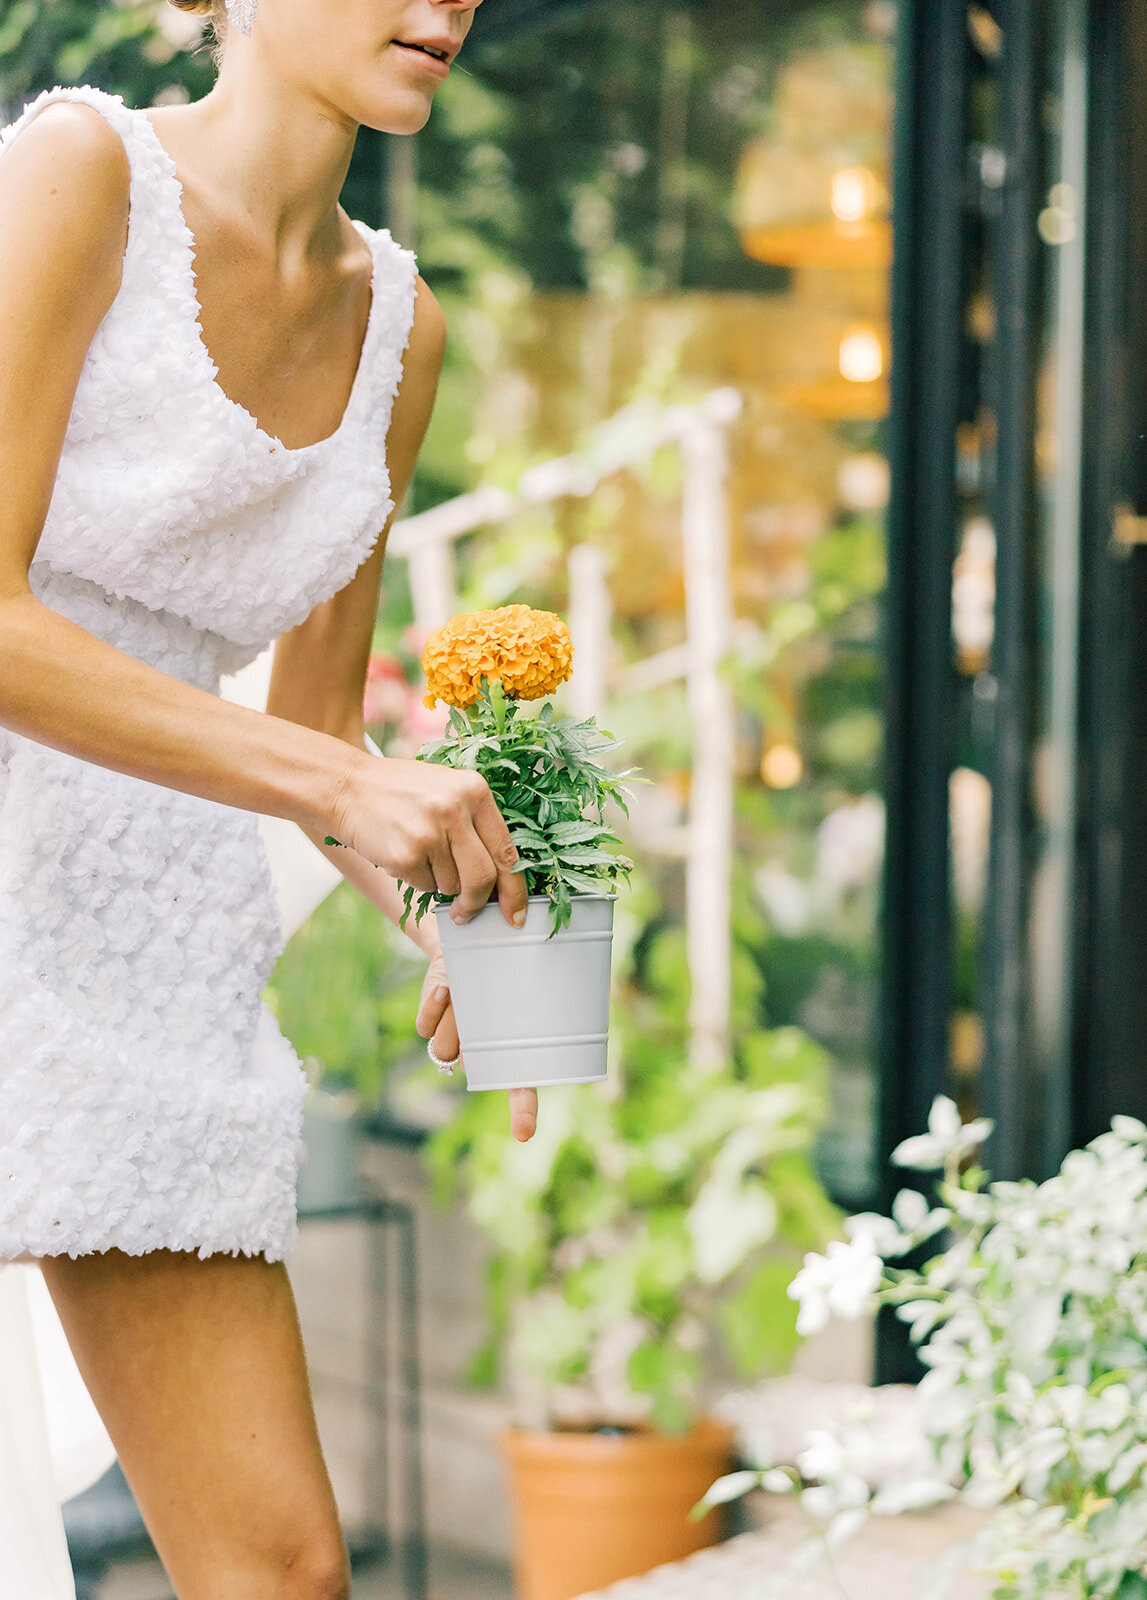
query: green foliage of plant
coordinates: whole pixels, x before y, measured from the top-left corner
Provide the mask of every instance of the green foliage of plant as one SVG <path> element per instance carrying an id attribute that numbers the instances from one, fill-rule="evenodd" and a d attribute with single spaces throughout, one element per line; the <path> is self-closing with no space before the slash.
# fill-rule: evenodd
<path id="1" fill-rule="evenodd" d="M 796 1326 L 797 1308 L 785 1295 L 792 1276 L 792 1262 L 788 1257 L 762 1263 L 718 1309 L 721 1331 L 736 1365 L 745 1375 L 754 1375 L 764 1370 L 779 1370 L 785 1367 L 799 1342 Z"/>
<path id="2" fill-rule="evenodd" d="M 891 1154 L 896 1165 L 939 1175 L 932 1198 L 915 1183 L 896 1194 L 889 1216 L 867 1211 L 845 1221 L 846 1240 L 822 1256 L 810 1251 L 792 1285 L 801 1333 L 816 1334 L 834 1317 L 857 1317 L 887 1306 L 907 1325 L 926 1371 L 916 1390 L 918 1439 L 897 1461 L 882 1461 L 880 1438 L 856 1416 L 813 1433 L 791 1467 L 769 1461 L 717 1480 L 699 1505 L 726 1503 L 756 1488 L 798 1495 L 819 1543 L 834 1549 L 859 1532 L 870 1514 L 889 1516 L 951 1502 L 991 1513 L 966 1548 L 965 1567 L 993 1579 L 992 1600 L 1139 1600 L 1147 1590 L 1147 1177 L 1147 1124 L 1116 1114 L 1109 1130 L 1067 1154 L 1058 1172 L 1046 1180 L 992 1181 L 977 1157 L 994 1124 L 983 1117 L 965 1124 L 951 1098 L 935 1097 L 925 1133 L 905 1139 Z"/>
<path id="3" fill-rule="evenodd" d="M 376 1103 L 387 1074 L 411 1047 L 424 966 L 421 955 L 399 937 L 380 912 L 347 882 L 337 886 L 289 941 L 275 968 L 265 996 L 283 1030 L 301 1056 L 319 1056 L 326 1066 L 324 1082 L 355 1087 L 368 1107 Z"/>
<path id="4" fill-rule="evenodd" d="M 615 748 L 617 741 L 591 718 L 580 720 L 555 716 L 552 702 L 545 701 L 535 715 L 524 714 L 520 704 L 504 694 L 500 681 L 482 678 L 480 700 L 470 709 L 451 708 L 448 735 L 423 747 L 416 759 L 479 773 L 487 782 L 520 855 L 513 871 L 524 875 L 530 895 L 546 895 L 551 901 L 552 933 L 569 925 L 574 894 L 610 894 L 627 878 L 633 864 L 619 852 L 619 841 L 604 819 L 604 807 L 611 802 L 627 813 L 627 773 L 615 774 L 598 759 Z M 410 885 L 405 887 L 402 926 L 414 905 L 418 921 L 434 902 L 447 903 L 453 896 L 417 891 Z"/>
<path id="5" fill-rule="evenodd" d="M 537 1133 L 526 1146 L 506 1140 L 504 1107 L 492 1096 L 468 1096 L 455 1120 L 431 1136 L 426 1153 L 440 1202 L 464 1194 L 469 1214 L 494 1244 L 488 1287 L 489 1331 L 470 1368 L 472 1381 L 492 1384 L 505 1369 L 549 1418 L 573 1398 L 590 1425 L 648 1420 L 668 1430 L 686 1428 L 698 1410 L 714 1334 L 745 1378 L 785 1368 L 794 1343 L 794 1306 L 784 1292 L 805 1250 L 818 1248 L 837 1231 L 838 1216 L 813 1172 L 808 1150 L 824 1111 L 828 1061 L 823 1051 L 796 1028 L 760 1030 L 746 1010 L 736 1053 L 714 1070 L 687 1061 L 683 1005 L 667 1005 L 665 992 L 681 988 L 680 932 L 671 923 L 658 926 L 659 902 L 648 881 L 640 879 L 618 908 L 623 946 L 626 923 L 655 930 L 626 953 L 611 1028 L 618 1061 L 610 1086 L 547 1090 Z M 755 1006 L 760 984 L 744 973 Z"/>

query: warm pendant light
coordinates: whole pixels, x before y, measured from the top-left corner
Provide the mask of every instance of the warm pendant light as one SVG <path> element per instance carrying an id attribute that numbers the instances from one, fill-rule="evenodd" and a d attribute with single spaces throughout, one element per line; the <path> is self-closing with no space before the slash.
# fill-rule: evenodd
<path id="1" fill-rule="evenodd" d="M 796 408 L 824 420 L 879 420 L 887 414 L 889 399 L 885 345 L 876 326 L 861 324 L 845 329 L 840 338 L 835 372 L 818 382 L 787 388 L 783 397 Z"/>
<path id="2" fill-rule="evenodd" d="M 786 267 L 885 270 L 890 266 L 892 246 L 887 168 L 891 97 L 882 58 L 869 50 L 841 47 L 806 52 L 790 63 L 777 86 L 774 131 L 745 145 L 738 170 L 735 205 L 737 223 L 745 252 L 757 260 Z"/>

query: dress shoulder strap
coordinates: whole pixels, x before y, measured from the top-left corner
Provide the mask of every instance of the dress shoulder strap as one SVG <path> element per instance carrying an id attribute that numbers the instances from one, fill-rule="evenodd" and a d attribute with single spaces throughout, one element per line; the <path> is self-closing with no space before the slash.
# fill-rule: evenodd
<path id="1" fill-rule="evenodd" d="M 83 102 L 99 111 L 120 136 L 124 144 L 131 172 L 128 235 L 124 258 L 122 287 L 130 283 L 146 281 L 146 261 L 155 243 L 159 219 L 155 216 L 156 164 L 152 148 L 139 127 L 139 114 L 127 106 L 121 96 L 89 85 L 46 88 L 28 103 L 16 119 L 0 130 L 0 158 L 18 135 L 46 105 L 61 101 Z"/>
<path id="2" fill-rule="evenodd" d="M 412 330 L 417 289 L 417 259 L 414 252 L 395 241 L 388 228 L 374 228 L 354 218 L 355 225 L 370 247 L 374 261 L 371 320 L 378 327 L 372 350 L 370 429 L 375 436 L 385 438 L 403 371 L 403 358 Z"/>

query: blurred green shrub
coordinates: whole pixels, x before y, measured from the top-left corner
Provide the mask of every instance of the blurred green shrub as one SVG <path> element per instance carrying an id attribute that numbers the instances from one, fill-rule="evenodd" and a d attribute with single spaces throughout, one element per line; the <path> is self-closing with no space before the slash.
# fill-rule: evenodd
<path id="1" fill-rule="evenodd" d="M 679 928 L 658 924 L 656 898 L 645 889 L 645 932 L 631 946 L 612 1024 L 619 1060 L 615 1081 L 603 1087 L 547 1090 L 537 1133 L 525 1147 L 508 1140 L 502 1096 L 468 1095 L 454 1120 L 433 1135 L 426 1149 L 438 1196 L 444 1202 L 460 1194 L 495 1248 L 489 1268 L 489 1333 L 470 1370 L 477 1384 L 498 1379 L 503 1355 L 528 1421 L 629 1426 L 648 1420 L 668 1431 L 687 1427 L 702 1403 L 714 1332 L 743 1378 L 783 1369 L 796 1343 L 796 1307 L 784 1292 L 805 1251 L 818 1247 L 836 1231 L 837 1217 L 813 1171 L 808 1153 L 825 1104 L 827 1057 L 800 1029 L 744 1026 L 737 1048 L 717 1071 L 702 1069 L 686 1059 L 684 1022 L 687 988 Z M 737 960 L 738 1012 L 747 1023 L 760 983 L 743 950 Z"/>
<path id="2" fill-rule="evenodd" d="M 405 1057 L 422 1052 L 414 1024 L 426 959 L 355 889 L 346 882 L 338 885 L 289 942 L 274 971 L 265 996 L 282 1029 L 301 1056 L 318 1056 L 325 1065 L 324 1083 L 356 1088 L 368 1110 L 376 1106 L 390 1070 Z"/>

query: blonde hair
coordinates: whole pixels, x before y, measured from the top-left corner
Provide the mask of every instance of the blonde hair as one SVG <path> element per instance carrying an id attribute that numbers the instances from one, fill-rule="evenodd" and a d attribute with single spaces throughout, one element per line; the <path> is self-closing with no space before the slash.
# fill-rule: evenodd
<path id="1" fill-rule="evenodd" d="M 215 43 L 212 52 L 213 59 L 217 68 L 220 63 L 227 27 L 227 16 L 224 0 L 169 0 L 175 7 L 184 12 L 209 18 Z"/>

